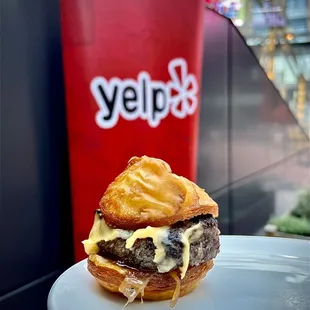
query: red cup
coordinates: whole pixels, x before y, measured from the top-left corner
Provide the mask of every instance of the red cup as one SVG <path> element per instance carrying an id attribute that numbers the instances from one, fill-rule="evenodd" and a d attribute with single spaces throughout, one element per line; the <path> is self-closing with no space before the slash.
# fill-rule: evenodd
<path id="1" fill-rule="evenodd" d="M 202 28 L 204 0 L 140 0 L 113 1 L 109 0 L 61 0 L 61 7 L 67 114 L 74 232 L 75 259 L 79 260 L 85 257 L 81 241 L 87 238 L 93 219 L 93 210 L 97 208 L 99 201 L 108 185 L 124 168 L 131 157 L 146 155 L 161 158 L 170 164 L 174 172 L 195 181 L 198 131 L 199 97 L 202 51 Z"/>

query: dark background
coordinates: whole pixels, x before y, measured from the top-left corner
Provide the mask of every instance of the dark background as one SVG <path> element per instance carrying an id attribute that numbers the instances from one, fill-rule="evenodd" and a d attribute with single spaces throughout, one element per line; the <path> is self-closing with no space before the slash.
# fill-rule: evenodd
<path id="1" fill-rule="evenodd" d="M 48 291 L 56 278 L 62 271 L 73 263 L 71 240 L 70 199 L 63 77 L 61 53 L 59 1 L 38 1 L 2 0 L 1 5 L 1 182 L 0 227 L 1 254 L 0 259 L 0 309 L 45 309 Z M 220 226 L 222 233 L 239 234 L 254 234 L 265 222 L 273 211 L 274 191 L 281 186 L 285 177 L 290 176 L 290 163 L 297 158 L 304 147 L 297 148 L 284 138 L 280 144 L 273 136 L 296 123 L 291 114 L 285 112 L 286 106 L 237 31 L 227 19 L 206 10 L 203 78 L 198 175 L 198 183 L 207 190 L 220 205 Z"/>
<path id="2" fill-rule="evenodd" d="M 0 230 L 1 255 L 0 262 L 0 309 L 44 309 L 49 288 L 57 276 L 72 262 L 70 210 L 68 168 L 62 60 L 61 55 L 59 1 L 27 1 L 5 0 L 0 2 L 1 8 L 1 154 L 1 185 Z"/>

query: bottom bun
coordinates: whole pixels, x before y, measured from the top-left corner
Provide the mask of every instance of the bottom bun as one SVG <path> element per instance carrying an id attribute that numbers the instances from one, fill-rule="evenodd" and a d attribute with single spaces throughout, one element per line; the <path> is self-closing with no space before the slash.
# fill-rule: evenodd
<path id="1" fill-rule="evenodd" d="M 166 300 L 174 297 L 178 281 L 180 285 L 180 291 L 177 295 L 181 297 L 189 293 L 195 289 L 201 280 L 205 277 L 207 273 L 214 265 L 212 260 L 194 267 L 189 268 L 185 276 L 182 280 L 179 280 L 179 273 L 176 272 L 162 273 L 155 272 L 155 273 L 136 270 L 125 266 L 121 266 L 110 260 L 104 258 L 98 255 L 90 255 L 88 259 L 88 270 L 96 279 L 101 286 L 110 291 L 116 293 L 122 293 L 128 297 L 123 291 L 124 284 L 128 279 L 127 288 L 130 291 L 131 282 L 136 289 L 136 282 L 142 283 L 143 288 L 140 293 L 135 296 L 142 297 L 146 300 Z"/>

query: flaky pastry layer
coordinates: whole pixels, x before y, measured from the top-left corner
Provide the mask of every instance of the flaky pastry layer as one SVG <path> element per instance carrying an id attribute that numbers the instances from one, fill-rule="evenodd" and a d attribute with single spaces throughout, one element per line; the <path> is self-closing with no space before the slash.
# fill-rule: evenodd
<path id="1" fill-rule="evenodd" d="M 133 157 L 129 162 L 127 167 L 108 187 L 100 202 L 100 207 L 107 224 L 113 227 L 132 230 L 149 226 L 157 227 L 166 226 L 203 214 L 210 214 L 214 217 L 218 217 L 218 205 L 206 192 L 194 183 L 183 177 L 178 176 L 172 172 L 170 166 L 162 160 L 145 156 L 141 157 Z"/>
<path id="2" fill-rule="evenodd" d="M 119 288 L 128 273 L 132 274 L 138 278 L 145 278 L 150 277 L 150 280 L 144 290 L 143 300 L 166 300 L 171 299 L 175 291 L 176 283 L 170 273 L 150 273 L 127 268 L 122 266 L 122 267 L 111 261 L 101 257 L 98 255 L 90 255 L 88 261 L 88 270 L 96 279 L 101 286 L 110 291 L 116 293 L 120 293 Z M 181 280 L 180 297 L 185 295 L 195 289 L 200 282 L 206 275 L 209 270 L 211 270 L 214 264 L 212 260 L 208 262 L 195 267 L 191 267 L 187 272 L 185 277 Z"/>

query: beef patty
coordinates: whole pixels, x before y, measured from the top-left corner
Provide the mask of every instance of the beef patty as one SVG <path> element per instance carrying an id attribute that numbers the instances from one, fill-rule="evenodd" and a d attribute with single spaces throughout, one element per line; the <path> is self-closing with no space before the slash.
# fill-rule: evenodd
<path id="1" fill-rule="evenodd" d="M 175 260 L 176 264 L 175 268 L 182 266 L 183 243 L 181 241 L 181 234 L 187 229 L 199 223 L 203 229 L 203 233 L 198 240 L 190 244 L 190 266 L 196 266 L 204 262 L 206 262 L 216 257 L 219 252 L 219 235 L 217 226 L 217 220 L 208 215 L 202 215 L 189 220 L 176 223 L 169 229 L 168 238 L 162 241 L 166 249 L 166 258 L 171 258 Z M 111 241 L 100 241 L 98 245 L 100 249 L 99 255 L 111 258 L 132 267 L 145 270 L 157 270 L 157 265 L 153 261 L 155 254 L 155 247 L 151 238 L 141 239 L 137 239 L 134 245 L 131 249 L 126 249 L 126 240 L 118 238 Z"/>

